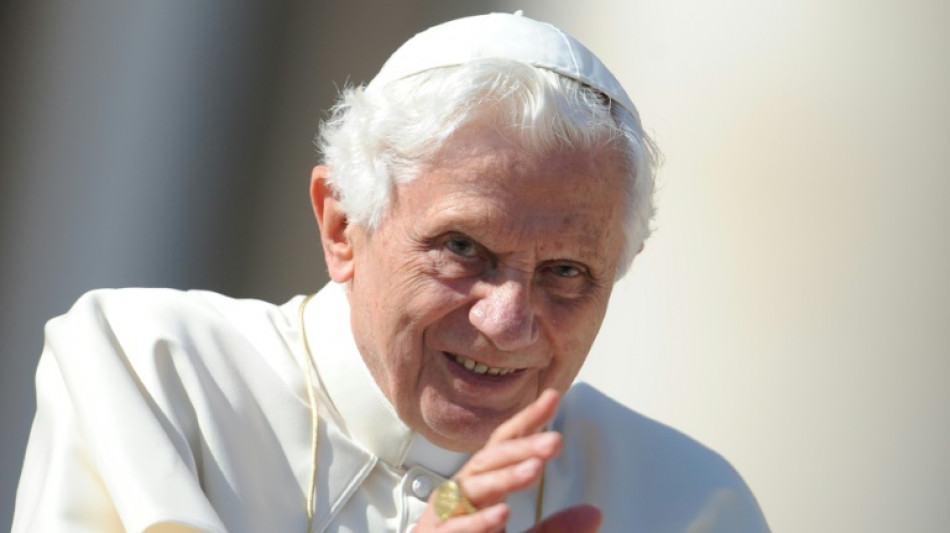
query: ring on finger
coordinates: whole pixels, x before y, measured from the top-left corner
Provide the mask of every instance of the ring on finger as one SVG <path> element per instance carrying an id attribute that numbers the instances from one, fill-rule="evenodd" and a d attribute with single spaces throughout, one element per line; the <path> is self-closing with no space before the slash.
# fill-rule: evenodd
<path id="1" fill-rule="evenodd" d="M 450 479 L 439 485 L 436 489 L 433 502 L 434 510 L 439 519 L 443 521 L 453 517 L 474 513 L 478 510 L 475 506 L 464 493 L 458 482 Z"/>

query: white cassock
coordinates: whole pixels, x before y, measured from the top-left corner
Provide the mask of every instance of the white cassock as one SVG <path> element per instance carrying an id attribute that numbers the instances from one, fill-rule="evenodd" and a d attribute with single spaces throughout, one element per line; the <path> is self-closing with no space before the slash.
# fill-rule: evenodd
<path id="1" fill-rule="evenodd" d="M 13 532 L 110 531 L 306 532 L 308 522 L 306 505 L 312 469 L 311 414 L 303 365 L 307 357 L 297 316 L 304 297 L 296 297 L 280 307 L 253 300 L 235 300 L 209 292 L 156 289 L 97 290 L 82 297 L 67 314 L 49 322 L 46 332 L 46 345 L 37 370 L 37 409 L 17 495 Z M 565 397 L 553 427 L 565 436 L 564 452 L 546 468 L 542 509 L 545 515 L 577 503 L 593 503 L 604 509 L 604 532 L 760 532 L 768 529 L 753 496 L 733 468 L 719 456 L 680 433 L 628 410 L 587 385 L 576 385 Z M 437 448 L 402 423 L 364 365 L 350 332 L 348 307 L 343 287 L 330 283 L 307 305 L 304 320 L 317 373 L 313 374 L 319 415 L 316 497 L 312 531 L 409 532 L 422 513 L 431 489 L 462 466 L 469 456 Z M 508 531 L 524 531 L 535 522 L 537 487 L 508 498 L 513 511 Z"/>

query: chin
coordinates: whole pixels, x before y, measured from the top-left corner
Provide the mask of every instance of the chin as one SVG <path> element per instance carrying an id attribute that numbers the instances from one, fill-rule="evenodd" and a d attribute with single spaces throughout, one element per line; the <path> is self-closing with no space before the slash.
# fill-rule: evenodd
<path id="1" fill-rule="evenodd" d="M 431 435 L 425 436 L 429 441 L 438 446 L 445 449 L 456 452 L 469 453 L 474 453 L 483 448 L 491 435 L 491 431 L 481 434 L 449 434 L 433 431 Z"/>
<path id="2" fill-rule="evenodd" d="M 487 412 L 478 412 L 471 409 L 451 404 L 442 404 L 438 409 L 422 410 L 422 427 L 417 429 L 424 437 L 434 444 L 453 451 L 473 453 L 481 449 L 488 440 L 495 429 L 519 410 L 515 408 L 511 413 Z"/>

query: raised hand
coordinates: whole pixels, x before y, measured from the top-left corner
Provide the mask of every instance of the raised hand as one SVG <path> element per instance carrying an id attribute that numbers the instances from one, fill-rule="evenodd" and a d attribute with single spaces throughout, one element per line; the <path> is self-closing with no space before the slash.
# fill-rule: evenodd
<path id="1" fill-rule="evenodd" d="M 531 404 L 497 428 L 484 446 L 460 470 L 454 478 L 464 496 L 475 508 L 474 512 L 455 515 L 441 520 L 434 509 L 435 493 L 415 529 L 417 533 L 439 532 L 448 533 L 486 533 L 504 531 L 511 511 L 505 501 L 509 494 L 529 488 L 540 480 L 545 463 L 559 454 L 563 443 L 561 435 L 554 431 L 540 432 L 554 417 L 561 397 L 554 389 L 547 389 Z M 546 519 L 533 530 L 538 533 L 566 532 L 585 533 L 598 531 L 601 521 L 601 513 L 595 506 L 583 505 L 564 510 Z"/>

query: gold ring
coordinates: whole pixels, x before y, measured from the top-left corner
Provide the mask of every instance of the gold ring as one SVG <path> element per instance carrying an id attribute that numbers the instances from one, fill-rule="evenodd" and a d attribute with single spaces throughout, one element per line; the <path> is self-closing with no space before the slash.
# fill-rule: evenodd
<path id="1" fill-rule="evenodd" d="M 450 518 L 462 515 L 475 513 L 478 510 L 466 496 L 463 492 L 459 484 L 454 480 L 448 480 L 437 486 L 433 502 L 435 512 L 440 520 L 444 521 Z"/>

